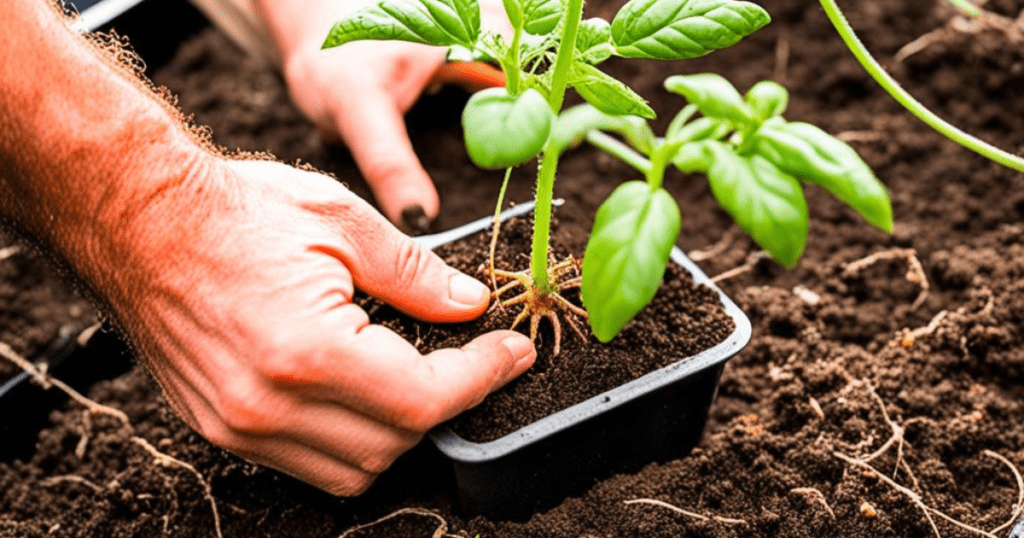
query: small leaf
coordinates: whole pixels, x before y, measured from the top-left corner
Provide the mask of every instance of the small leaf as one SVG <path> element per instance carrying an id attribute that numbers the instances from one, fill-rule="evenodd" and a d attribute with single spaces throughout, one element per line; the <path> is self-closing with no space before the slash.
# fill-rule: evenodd
<path id="1" fill-rule="evenodd" d="M 521 0 L 502 0 L 505 11 L 512 28 L 522 28 L 523 22 L 523 8 Z"/>
<path id="2" fill-rule="evenodd" d="M 884 186 L 853 148 L 811 124 L 796 122 L 766 125 L 756 134 L 755 151 L 780 168 L 808 182 L 819 185 L 855 210 L 874 226 L 891 233 L 893 229 L 893 216 L 891 202 Z"/>
<path id="3" fill-rule="evenodd" d="M 778 116 L 784 113 L 788 105 L 789 95 L 785 87 L 773 81 L 765 80 L 759 82 L 749 89 L 744 99 L 750 107 L 756 119 L 762 121 Z"/>
<path id="4" fill-rule="evenodd" d="M 563 0 L 522 0 L 524 20 L 524 28 L 527 33 L 540 36 L 545 35 L 553 31 L 560 21 L 562 16 L 564 5 Z"/>
<path id="5" fill-rule="evenodd" d="M 717 74 L 705 73 L 690 75 L 678 75 L 670 77 L 665 81 L 665 86 L 669 91 L 682 95 L 691 103 L 697 106 L 700 112 L 706 116 L 723 119 L 739 124 L 748 124 L 753 122 L 753 113 L 750 107 L 743 99 L 737 90 L 723 77 Z"/>
<path id="6" fill-rule="evenodd" d="M 539 153 L 548 139 L 555 117 L 547 101 L 537 90 L 530 89 L 518 96 L 510 96 L 505 88 L 491 88 L 476 93 L 468 101 L 463 113 L 462 122 L 467 150 L 471 158 L 478 166 L 488 169 L 503 169 L 529 161 Z"/>
<path id="7" fill-rule="evenodd" d="M 710 117 L 702 117 L 684 125 L 680 128 L 675 130 L 670 136 L 666 137 L 666 141 L 672 143 L 685 142 L 683 143 L 696 142 L 709 139 L 720 139 L 732 130 L 728 124 L 720 120 Z"/>
<path id="8" fill-rule="evenodd" d="M 574 106 L 565 110 L 558 116 L 552 134 L 553 145 L 559 153 L 580 144 L 588 132 L 596 130 L 613 132 L 623 136 L 630 145 L 644 154 L 649 154 L 653 148 L 655 136 L 647 122 L 637 116 L 614 116 L 605 113 L 588 104 Z"/>
<path id="9" fill-rule="evenodd" d="M 611 57 L 613 50 L 611 45 L 610 24 L 601 18 L 590 18 L 582 21 L 578 30 L 576 45 L 579 59 L 591 65 L 597 65 Z"/>
<path id="10" fill-rule="evenodd" d="M 575 77 L 570 83 L 586 101 L 603 112 L 614 115 L 634 115 L 649 119 L 655 118 L 655 114 L 645 100 L 623 83 L 602 72 L 597 68 L 587 64 L 579 64 L 576 68 Z"/>
<path id="11" fill-rule="evenodd" d="M 620 185 L 599 208 L 583 261 L 582 296 L 593 332 L 601 342 L 607 342 L 614 338 L 637 313 L 652 300 L 661 283 L 671 251 L 680 230 L 680 211 L 672 197 L 663 189 L 652 190 L 645 181 L 632 181 Z"/>
<path id="12" fill-rule="evenodd" d="M 383 0 L 378 3 L 353 12 L 336 22 L 322 47 L 328 48 L 359 40 L 397 40 L 439 46 L 461 45 L 471 49 L 478 38 L 480 31 L 480 16 L 479 5 L 476 0 Z"/>
<path id="13" fill-rule="evenodd" d="M 738 155 L 728 146 L 722 142 L 708 141 L 702 143 L 702 147 L 711 154 L 713 161 L 708 174 L 712 192 L 721 205 L 745 232 L 778 262 L 788 268 L 795 266 L 803 252 L 807 241 L 809 215 L 802 187 L 796 179 L 759 155 L 754 155 L 747 157 Z"/>
<path id="14" fill-rule="evenodd" d="M 729 47 L 768 23 L 771 17 L 762 8 L 749 2 L 733 0 L 630 0 L 618 13 L 612 21 L 611 33 L 616 52 L 623 57 L 663 59 L 681 59 L 698 57 L 713 51 Z"/>

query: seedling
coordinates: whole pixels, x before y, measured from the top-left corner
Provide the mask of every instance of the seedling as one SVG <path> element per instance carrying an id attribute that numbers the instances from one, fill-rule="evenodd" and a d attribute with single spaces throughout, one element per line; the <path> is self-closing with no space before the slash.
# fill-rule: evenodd
<path id="1" fill-rule="evenodd" d="M 706 172 L 716 198 L 747 233 L 784 266 L 794 266 L 806 245 L 808 213 L 800 180 L 819 184 L 859 211 L 873 225 L 892 231 L 891 206 L 883 187 L 851 148 L 811 125 L 785 121 L 781 116 L 789 98 L 784 88 L 770 81 L 757 84 L 743 97 L 717 74 L 670 77 L 665 86 L 690 100 L 663 137 L 656 137 L 643 119 L 655 118 L 645 99 L 596 67 L 611 57 L 659 59 L 689 59 L 731 46 L 769 22 L 769 15 L 757 5 L 739 0 L 629 0 L 610 22 L 598 18 L 582 19 L 583 0 L 502 0 L 512 28 L 511 39 L 480 29 L 480 9 L 476 0 L 383 0 L 349 15 L 335 24 L 323 47 L 331 47 L 362 39 L 395 40 L 449 47 L 449 60 L 484 60 L 498 64 L 506 74 L 507 86 L 480 91 L 468 101 L 462 119 L 468 156 L 481 167 L 506 170 L 506 183 L 511 168 L 540 157 L 530 269 L 515 273 L 491 268 L 492 275 L 511 281 L 496 291 L 496 298 L 519 285 L 526 291 L 499 304 L 524 306 L 513 326 L 530 318 L 532 339 L 542 318 L 550 319 L 555 331 L 554 354 L 558 353 L 561 334 L 560 313 L 581 334 L 572 317 L 588 318 L 596 338 L 607 343 L 655 296 L 680 229 L 680 209 L 662 185 L 665 169 L 673 164 L 685 172 Z M 641 171 L 647 180 L 623 183 L 600 207 L 583 261 L 549 259 L 549 241 L 554 182 L 560 155 L 584 138 Z M 573 87 L 589 104 L 562 112 L 565 93 Z M 560 292 L 580 286 L 587 312 L 566 301 Z M 626 140 L 625 144 L 600 131 L 616 132 Z"/>

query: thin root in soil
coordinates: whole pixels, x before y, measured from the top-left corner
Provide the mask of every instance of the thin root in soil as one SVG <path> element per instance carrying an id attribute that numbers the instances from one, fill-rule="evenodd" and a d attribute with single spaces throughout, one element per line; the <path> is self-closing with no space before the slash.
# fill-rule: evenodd
<path id="1" fill-rule="evenodd" d="M 530 270 L 511 272 L 491 268 L 491 276 L 510 281 L 493 292 L 496 307 L 505 308 L 523 304 L 523 309 L 515 318 L 510 328 L 514 330 L 526 319 L 530 320 L 530 341 L 535 343 L 541 318 L 547 318 L 552 324 L 554 335 L 553 355 L 557 356 L 560 351 L 562 325 L 559 316 L 560 311 L 571 329 L 586 343 L 587 338 L 573 317 L 588 318 L 586 311 L 570 302 L 561 295 L 562 291 L 579 288 L 582 281 L 580 274 L 580 261 L 571 256 L 549 267 L 549 274 L 552 278 L 553 290 L 548 293 L 535 288 Z M 523 293 L 509 299 L 502 300 L 502 295 L 518 286 L 524 287 Z"/>

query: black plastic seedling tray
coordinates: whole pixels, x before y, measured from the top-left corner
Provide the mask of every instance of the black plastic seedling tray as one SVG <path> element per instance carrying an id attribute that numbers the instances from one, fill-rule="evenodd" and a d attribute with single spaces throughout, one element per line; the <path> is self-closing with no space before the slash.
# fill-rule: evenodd
<path id="1" fill-rule="evenodd" d="M 618 473 L 635 472 L 647 464 L 672 460 L 686 455 L 700 442 L 725 362 L 747 344 L 751 336 L 751 326 L 747 316 L 677 247 L 670 258 L 690 273 L 696 282 L 716 289 L 727 313 L 735 321 L 735 330 L 721 343 L 694 356 L 681 358 L 675 363 L 526 426 L 491 442 L 475 443 L 464 439 L 444 425 L 429 434 L 434 444 L 452 463 L 462 509 L 468 515 L 483 515 L 491 519 L 524 520 L 533 514 L 554 506 L 568 497 L 582 494 L 595 483 Z M 417 238 L 432 248 L 490 228 L 491 218 L 483 219 L 442 234 Z M 505 212 L 503 218 L 527 214 L 533 207 L 530 203 Z"/>

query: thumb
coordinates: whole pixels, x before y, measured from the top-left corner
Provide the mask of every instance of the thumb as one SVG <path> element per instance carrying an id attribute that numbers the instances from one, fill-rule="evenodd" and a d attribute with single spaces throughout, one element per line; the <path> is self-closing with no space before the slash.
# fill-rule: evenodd
<path id="1" fill-rule="evenodd" d="M 347 214 L 341 228 L 348 238 L 349 248 L 344 261 L 352 275 L 355 285 L 367 293 L 410 315 L 427 321 L 446 322 L 466 321 L 482 314 L 489 304 L 490 290 L 481 282 L 450 267 L 434 253 L 419 243 L 402 233 L 370 207 L 364 203 L 359 211 Z"/>
<path id="2" fill-rule="evenodd" d="M 384 214 L 393 222 L 400 223 L 404 213 L 423 214 L 428 220 L 434 220 L 439 210 L 439 197 L 431 179 L 418 160 L 408 136 L 402 113 L 393 99 L 384 92 L 365 91 L 358 99 L 353 98 L 344 100 L 339 106 L 337 121 L 338 129 L 363 174 Z"/>

